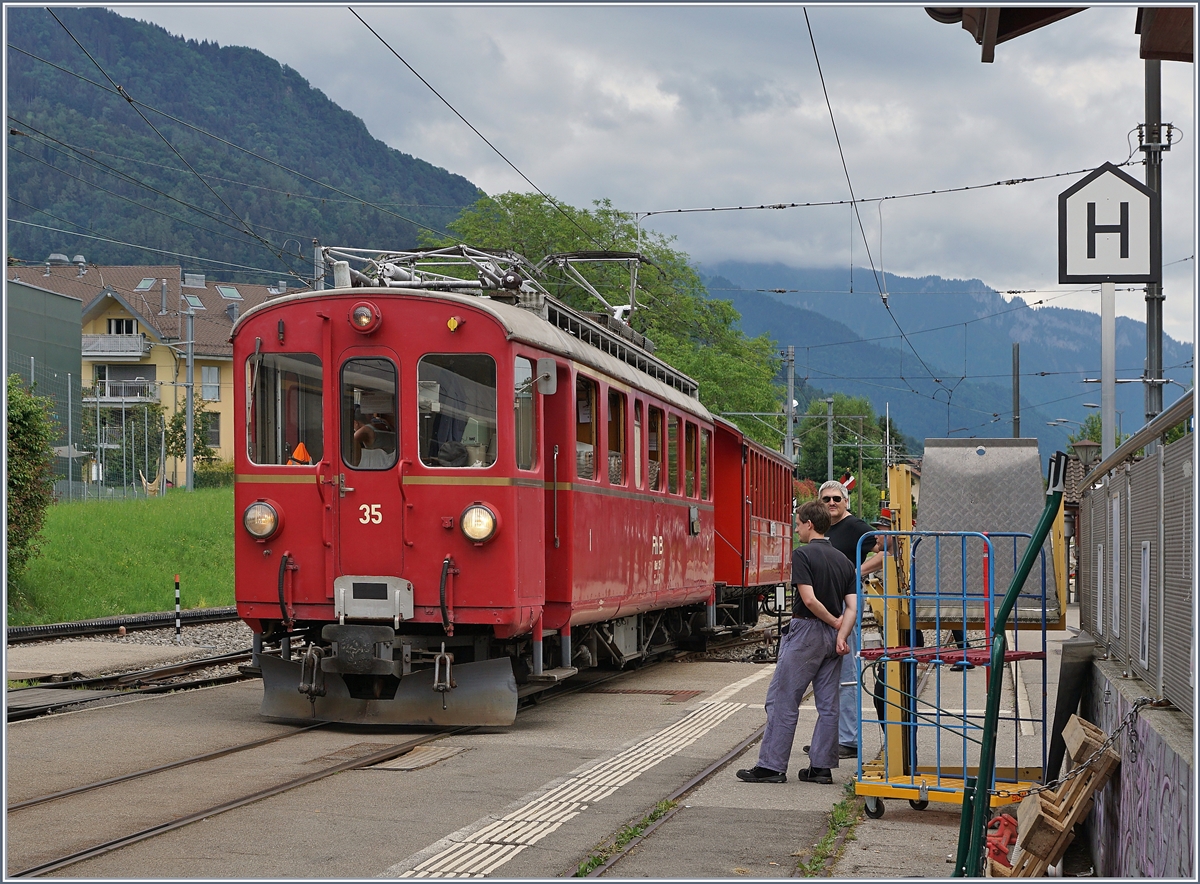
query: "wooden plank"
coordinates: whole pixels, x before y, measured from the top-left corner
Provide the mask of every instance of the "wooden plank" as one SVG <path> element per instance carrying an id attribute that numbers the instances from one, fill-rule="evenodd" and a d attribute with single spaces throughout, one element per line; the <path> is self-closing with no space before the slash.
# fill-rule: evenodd
<path id="1" fill-rule="evenodd" d="M 999 873 L 1005 877 L 1035 877 L 1044 875 L 1049 867 L 1059 862 L 1074 838 L 1074 826 L 1085 819 L 1093 807 L 1095 793 L 1106 784 L 1120 763 L 1120 756 L 1109 747 L 1093 761 L 1091 766 L 1081 771 L 1057 789 L 1034 793 L 1024 798 L 1018 809 L 1018 856 L 1014 857 L 1013 868 Z M 1078 765 L 1094 756 L 1109 738 L 1101 729 L 1073 715 L 1063 733 L 1068 752 Z"/>

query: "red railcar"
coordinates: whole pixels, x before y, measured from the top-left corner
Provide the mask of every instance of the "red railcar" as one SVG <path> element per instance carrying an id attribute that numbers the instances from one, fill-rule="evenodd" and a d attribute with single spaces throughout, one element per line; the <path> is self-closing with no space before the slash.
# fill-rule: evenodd
<path id="1" fill-rule="evenodd" d="M 737 427 L 720 418 L 715 418 L 715 505 L 716 525 L 715 576 L 719 591 L 723 586 L 737 588 L 722 605 L 735 607 L 733 616 L 743 623 L 756 622 L 758 609 L 755 601 L 767 590 L 790 581 L 790 558 L 792 547 L 792 513 L 793 503 L 791 466 L 783 456 L 746 437 Z"/>
<path id="2" fill-rule="evenodd" d="M 624 665 L 718 629 L 717 579 L 726 598 L 783 572 L 772 566 L 782 485 L 769 478 L 768 453 L 710 415 L 696 397 L 696 383 L 664 363 L 622 322 L 578 313 L 548 296 L 523 258 L 460 248 L 433 252 L 373 254 L 326 250 L 336 287 L 275 298 L 245 313 L 233 328 L 233 357 L 246 379 L 235 391 L 235 412 L 246 417 L 236 455 L 236 599 L 239 613 L 263 639 L 280 642 L 281 654 L 257 654 L 265 682 L 263 713 L 278 717 L 389 723 L 511 724 L 519 695 L 604 661 Z M 725 450 L 738 448 L 739 469 L 753 503 L 739 541 L 750 560 L 739 581 L 715 577 Z M 466 265 L 477 279 L 460 279 L 429 263 Z"/>

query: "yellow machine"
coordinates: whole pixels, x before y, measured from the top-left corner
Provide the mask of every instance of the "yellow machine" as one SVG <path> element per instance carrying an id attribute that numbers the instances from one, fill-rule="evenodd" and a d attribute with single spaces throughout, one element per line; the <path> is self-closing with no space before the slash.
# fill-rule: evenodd
<path id="1" fill-rule="evenodd" d="M 961 805 L 967 779 L 976 776 L 978 755 L 969 748 L 981 717 L 967 698 L 977 698 L 990 673 L 988 647 L 962 648 L 953 643 L 941 646 L 941 636 L 949 630 L 990 634 L 990 603 L 982 598 L 968 603 L 966 595 L 946 594 L 951 604 L 942 604 L 933 593 L 919 592 L 911 585 L 915 571 L 912 559 L 915 544 L 962 543 L 964 563 L 968 542 L 980 548 L 986 586 L 988 561 L 1006 541 L 1028 535 L 1007 534 L 993 538 L 977 532 L 920 532 L 913 529 L 913 472 L 907 463 L 889 467 L 886 511 L 891 513 L 884 570 L 863 584 L 863 596 L 881 636 L 864 635 L 860 667 L 860 687 L 867 692 L 865 674 L 873 666 L 876 679 L 874 698 L 878 718 L 873 721 L 864 714 L 863 729 L 876 722 L 883 728 L 880 753 L 868 760 L 861 745 L 856 794 L 865 796 L 867 815 L 876 819 L 884 813 L 883 798 L 905 798 L 917 809 L 924 809 L 930 801 Z M 1039 729 L 1045 735 L 1045 694 L 1042 690 L 1040 720 L 1030 710 L 1014 709 L 1007 726 L 1015 738 L 1010 765 L 996 767 L 996 791 L 991 800 L 993 807 L 1020 801 L 1021 792 L 1042 781 L 1046 739 L 1040 752 L 1019 746 L 1019 738 Z M 1051 534 L 1053 573 L 1058 605 L 1046 605 L 1044 580 L 1042 610 L 1053 609 L 1059 616 L 1053 621 L 1014 618 L 1005 627 L 1041 635 L 1038 649 L 1014 650 L 1005 654 L 1005 662 L 1040 660 L 1045 684 L 1045 630 L 1065 628 L 1066 592 L 1063 517 L 1061 506 Z M 938 637 L 930 647 L 911 647 L 919 630 Z M 917 746 L 934 754 L 935 764 L 917 764 Z M 960 698 L 957 709 L 944 705 L 942 698 Z M 931 690 L 934 701 L 919 699 Z"/>

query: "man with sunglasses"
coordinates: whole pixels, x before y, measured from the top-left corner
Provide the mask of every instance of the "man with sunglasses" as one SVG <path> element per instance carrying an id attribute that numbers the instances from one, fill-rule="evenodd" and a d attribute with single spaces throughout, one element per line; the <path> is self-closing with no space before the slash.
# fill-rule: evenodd
<path id="1" fill-rule="evenodd" d="M 853 564 L 856 558 L 859 539 L 875 529 L 848 511 L 848 492 L 842 483 L 831 479 L 821 485 L 818 493 L 820 501 L 828 510 L 831 524 L 825 535 L 832 547 L 842 553 Z M 859 632 L 856 624 L 849 635 L 850 651 L 842 660 L 839 712 L 839 757 L 845 759 L 857 757 L 859 738 L 859 717 L 857 713 L 858 656 L 860 644 Z M 862 552 L 864 559 L 858 571 L 859 579 L 882 568 L 885 555 L 884 551 L 875 551 L 882 537 L 864 541 Z"/>
<path id="2" fill-rule="evenodd" d="M 740 780 L 753 783 L 785 783 L 800 707 L 807 690 L 811 684 L 818 716 L 813 732 L 809 766 L 795 774 L 800 782 L 832 784 L 832 768 L 839 767 L 838 736 L 840 657 L 849 653 L 847 639 L 855 621 L 857 586 L 852 565 L 824 538 L 829 516 L 820 502 L 808 501 L 796 513 L 798 537 L 804 545 L 792 551 L 792 583 L 796 591 L 792 619 L 780 642 L 777 665 L 766 696 L 767 723 L 760 745 L 758 760 L 754 768 L 736 771 Z"/>

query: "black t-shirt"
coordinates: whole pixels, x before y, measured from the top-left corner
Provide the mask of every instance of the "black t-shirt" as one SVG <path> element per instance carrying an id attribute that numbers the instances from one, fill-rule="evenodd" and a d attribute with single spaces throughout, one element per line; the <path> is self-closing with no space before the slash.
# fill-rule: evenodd
<path id="1" fill-rule="evenodd" d="M 812 585 L 815 596 L 835 618 L 840 616 L 844 607 L 844 596 L 857 593 L 854 566 L 845 556 L 836 551 L 826 539 L 818 539 L 795 549 L 792 556 L 792 584 L 797 586 L 803 584 Z M 795 616 L 810 618 L 816 617 L 807 607 L 797 591 L 793 612 Z"/>
<path id="2" fill-rule="evenodd" d="M 857 544 L 860 538 L 874 529 L 864 521 L 848 513 L 844 518 L 829 528 L 825 535 L 833 547 L 847 557 L 853 566 L 855 560 Z M 878 537 L 864 542 L 862 552 L 864 562 L 874 550 Z"/>

